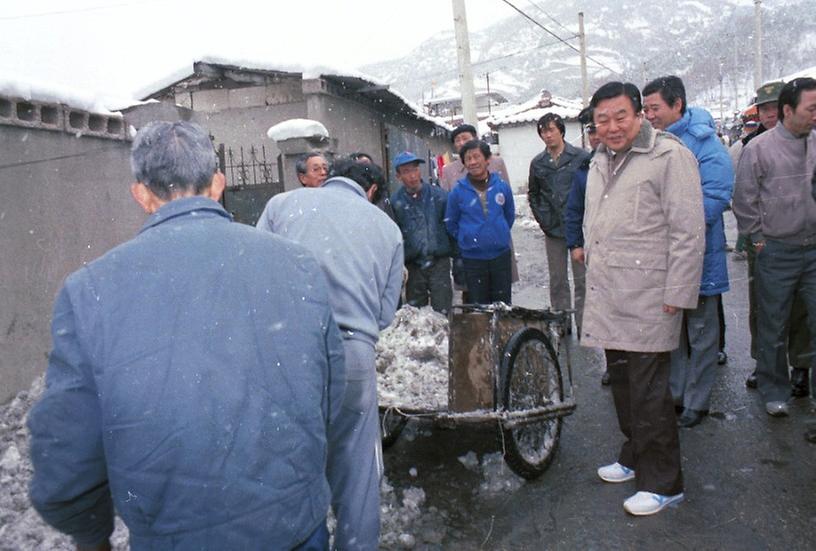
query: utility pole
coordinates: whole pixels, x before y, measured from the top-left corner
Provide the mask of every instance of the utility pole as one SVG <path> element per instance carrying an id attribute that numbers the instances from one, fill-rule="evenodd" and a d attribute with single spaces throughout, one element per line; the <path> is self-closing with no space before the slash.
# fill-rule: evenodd
<path id="1" fill-rule="evenodd" d="M 586 51 L 586 37 L 584 27 L 584 16 L 583 12 L 578 12 L 579 26 L 580 54 L 580 62 L 582 85 L 582 104 L 585 108 L 589 103 L 589 87 L 587 74 Z"/>
<path id="2" fill-rule="evenodd" d="M 478 127 L 478 119 L 477 114 L 469 45 L 469 39 L 465 6 L 464 0 L 452 0 L 453 15 L 457 48 L 457 55 L 463 116 L 463 122 Z"/>
<path id="3" fill-rule="evenodd" d="M 492 115 L 491 104 L 490 87 L 490 83 L 489 72 L 485 73 L 486 81 L 487 98 L 488 106 L 488 113 Z"/>
<path id="4" fill-rule="evenodd" d="M 754 0 L 755 8 L 755 28 L 754 33 L 755 57 L 754 61 L 755 65 L 754 70 L 754 88 L 757 89 L 763 84 L 762 57 L 762 33 L 761 0 Z"/>
<path id="5" fill-rule="evenodd" d="M 645 86 L 647 82 L 647 76 L 646 78 L 647 72 L 647 65 L 645 61 L 644 61 L 641 68 L 642 72 L 642 86 Z"/>

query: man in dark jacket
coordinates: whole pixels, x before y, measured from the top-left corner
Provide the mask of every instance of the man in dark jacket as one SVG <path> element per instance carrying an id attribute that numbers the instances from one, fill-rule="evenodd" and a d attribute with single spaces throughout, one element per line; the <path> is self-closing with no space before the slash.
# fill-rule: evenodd
<path id="1" fill-rule="evenodd" d="M 706 228 L 706 246 L 697 308 L 685 310 L 679 348 L 671 354 L 671 387 L 676 406 L 684 408 L 678 422 L 681 427 L 690 428 L 698 424 L 709 409 L 710 397 L 716 376 L 719 347 L 719 324 L 718 309 L 722 293 L 729 291 L 725 244 L 723 213 L 730 201 L 733 189 L 734 174 L 730 157 L 716 134 L 716 127 L 710 114 L 704 109 L 687 106 L 685 89 L 681 78 L 672 75 L 658 78 L 647 84 L 643 90 L 644 115 L 656 129 L 667 131 L 681 139 L 697 160 L 701 181 Z"/>
<path id="2" fill-rule="evenodd" d="M 296 244 L 230 221 L 230 216 L 216 201 L 225 187 L 207 131 L 189 123 L 159 122 L 142 128 L 133 142 L 132 164 L 137 182 L 130 188 L 135 199 L 150 216 L 137 236 L 69 276 L 55 303 L 46 392 L 28 416 L 34 474 L 30 489 L 32 503 L 48 523 L 73 537 L 80 548 L 107 549 L 115 509 L 130 530 L 130 549 L 259 549 L 326 548 L 328 541 L 325 519 L 331 496 L 326 474 L 327 431 L 340 409 L 345 384 L 342 341 L 330 307 L 325 277 L 313 256 Z"/>
<path id="3" fill-rule="evenodd" d="M 561 116 L 553 113 L 547 113 L 539 119 L 537 126 L 539 136 L 546 143 L 546 148 L 531 161 L 528 182 L 528 198 L 531 211 L 545 235 L 545 239 L 550 285 L 550 303 L 555 310 L 569 310 L 571 306 L 568 272 L 568 253 L 564 230 L 563 215 L 575 172 L 590 154 L 565 142 L 565 125 Z M 579 335 L 582 322 L 580 313 L 583 309 L 585 274 L 584 264 L 572 261 L 572 268 L 575 292 L 576 325 Z M 566 327 L 568 333 L 571 327 Z"/>
<path id="4" fill-rule="evenodd" d="M 391 196 L 391 203 L 394 207 L 395 221 L 400 228 L 403 238 L 405 263 L 408 273 L 406 288 L 406 300 L 409 305 L 419 307 L 428 305 L 429 301 L 434 310 L 447 314 L 452 305 L 451 269 L 452 242 L 445 226 L 445 216 L 447 193 L 438 186 L 432 186 L 422 181 L 419 165 L 424 162 L 412 153 L 404 152 L 395 157 L 394 165 L 397 177 L 404 184 Z"/>

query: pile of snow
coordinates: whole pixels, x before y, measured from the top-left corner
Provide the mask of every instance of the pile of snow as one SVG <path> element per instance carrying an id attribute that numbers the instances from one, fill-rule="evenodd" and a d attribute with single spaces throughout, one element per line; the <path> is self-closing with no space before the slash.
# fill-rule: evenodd
<path id="1" fill-rule="evenodd" d="M 44 384 L 40 376 L 28 391 L 20 392 L 7 406 L 0 406 L 0 504 L 0 551 L 14 551 L 39 549 L 53 551 L 73 551 L 75 547 L 69 537 L 46 525 L 30 504 L 28 496 L 28 487 L 33 471 L 29 456 L 28 433 L 25 423 L 26 415 L 43 390 Z M 423 509 L 425 494 L 421 488 L 411 487 L 397 492 L 384 476 L 381 488 L 381 549 L 398 549 L 425 548 L 439 545 L 445 535 L 444 521 L 446 514 L 433 507 Z M 129 532 L 118 516 L 115 521 L 115 530 L 111 539 L 114 551 L 124 551 L 129 548 Z M 330 530 L 334 526 L 330 520 Z"/>
<path id="2" fill-rule="evenodd" d="M 448 318 L 427 306 L 420 309 L 406 305 L 398 311 L 390 327 L 381 333 L 377 348 L 378 393 L 380 406 L 428 410 L 447 410 L 448 386 Z"/>
<path id="3" fill-rule="evenodd" d="M 24 421 L 31 406 L 41 395 L 44 385 L 42 376 L 34 382 L 29 390 L 20 392 L 9 404 L 0 408 L 0 489 L 0 551 L 13 551 L 33 549 L 45 549 L 57 551 L 73 551 L 75 547 L 70 538 L 46 525 L 30 504 L 28 496 L 28 487 L 33 471 L 29 455 L 28 432 Z M 127 550 L 129 537 L 127 529 L 122 521 L 117 517 L 112 542 L 114 550 Z"/>
<path id="4" fill-rule="evenodd" d="M 23 79 L 4 77 L 0 76 L 0 96 L 39 101 L 47 103 L 59 103 L 90 112 L 110 116 L 122 116 L 116 111 L 139 103 L 134 99 L 110 97 L 87 91 L 80 90 L 74 87 L 68 87 L 55 84 Z"/>
<path id="5" fill-rule="evenodd" d="M 325 126 L 318 121 L 298 118 L 299 119 L 290 119 L 277 124 L 269 128 L 266 135 L 271 139 L 277 141 L 281 141 L 294 138 L 303 138 L 315 140 L 323 140 L 328 138 L 329 134 Z"/>
<path id="6" fill-rule="evenodd" d="M 479 495 L 491 495 L 502 494 L 515 491 L 523 485 L 524 479 L 515 474 L 506 463 L 501 452 L 497 452 L 483 455 L 481 462 L 475 452 L 469 451 L 468 453 L 457 458 L 466 468 L 475 473 L 481 473 L 483 479 L 478 490 Z"/>
<path id="7" fill-rule="evenodd" d="M 527 229 L 539 230 L 539 226 L 532 214 L 526 194 L 514 194 L 515 213 L 516 217 L 514 223 L 514 228 L 517 227 Z"/>

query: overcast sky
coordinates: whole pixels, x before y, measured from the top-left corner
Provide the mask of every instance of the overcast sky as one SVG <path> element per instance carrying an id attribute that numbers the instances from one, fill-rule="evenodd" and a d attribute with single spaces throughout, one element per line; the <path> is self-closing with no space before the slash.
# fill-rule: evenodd
<path id="1" fill-rule="evenodd" d="M 202 56 L 330 66 L 345 69 L 404 55 L 435 33 L 453 30 L 451 0 L 358 0 L 354 1 L 328 0 L 268 1 L 232 0 L 29 0 L 25 2 L 5 2 L 0 17 L 0 78 L 32 80 L 117 96 L 131 97 L 139 90 L 191 64 L 193 60 Z M 498 19 L 512 16 L 516 13 L 501 0 L 467 0 L 469 30 L 478 30 Z"/>

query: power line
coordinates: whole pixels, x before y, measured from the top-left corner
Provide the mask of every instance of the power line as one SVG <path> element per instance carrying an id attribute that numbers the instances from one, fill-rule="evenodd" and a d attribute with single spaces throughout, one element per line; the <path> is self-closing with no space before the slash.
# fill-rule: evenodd
<path id="1" fill-rule="evenodd" d="M 65 10 L 27 14 L 11 16 L 0 16 L 0 21 L 8 21 L 52 16 L 59 15 L 66 15 L 111 9 L 112 8 L 126 7 L 136 5 L 141 5 L 149 3 L 155 3 L 160 0 L 145 0 L 140 2 L 127 2 L 123 3 L 98 6 L 94 6 L 69 10 Z"/>
<path id="2" fill-rule="evenodd" d="M 546 11 L 537 3 L 531 0 L 528 1 L 550 19 L 563 29 L 568 32 L 572 33 L 573 31 L 562 24 L 550 14 Z M 576 37 L 579 35 L 573 35 Z"/>
<path id="3" fill-rule="evenodd" d="M 571 49 L 580 54 L 580 50 L 548 29 L 535 19 L 509 1 L 510 0 L 500 0 L 512 8 L 525 18 L 527 19 L 543 30 L 557 39 Z M 615 74 L 622 76 L 622 73 L 587 55 L 586 58 L 592 61 L 599 66 Z"/>

